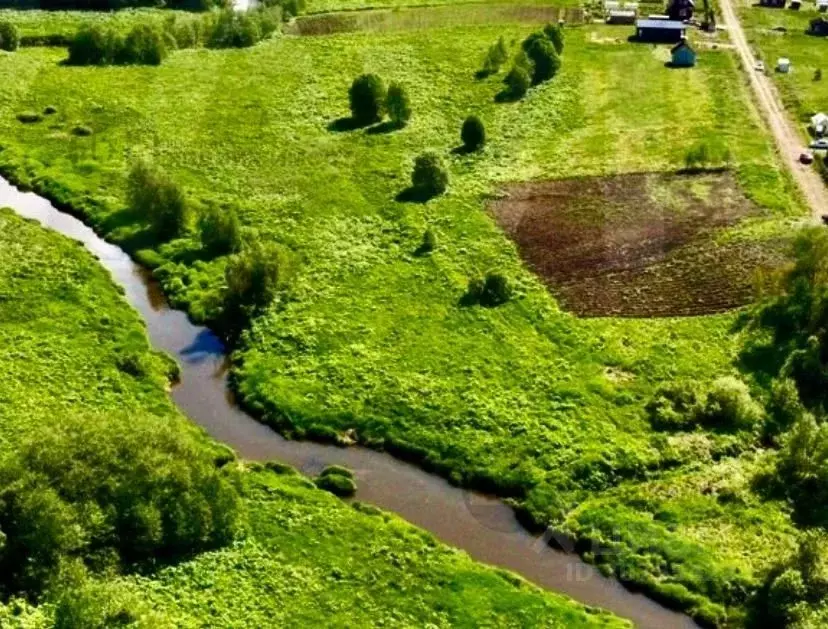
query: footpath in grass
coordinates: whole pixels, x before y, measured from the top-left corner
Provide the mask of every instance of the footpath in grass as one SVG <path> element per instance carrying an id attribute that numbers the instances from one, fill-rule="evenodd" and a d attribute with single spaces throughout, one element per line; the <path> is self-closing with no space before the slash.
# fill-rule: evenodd
<path id="1" fill-rule="evenodd" d="M 347 505 L 297 474 L 255 466 L 242 473 L 246 521 L 244 532 L 234 544 L 140 576 L 126 576 L 88 584 L 76 597 L 97 597 L 90 603 L 114 611 L 125 605 L 134 617 L 132 626 L 150 627 L 215 626 L 259 627 L 272 624 L 301 627 L 309 624 L 443 626 L 627 627 L 628 623 L 605 613 L 589 611 L 564 597 L 543 592 L 508 573 L 482 567 L 405 522 L 371 508 Z M 216 447 L 177 412 L 166 393 L 168 360 L 152 352 L 136 313 L 130 309 L 102 267 L 76 243 L 15 216 L 10 210 L 0 210 L 0 455 L 5 458 L 26 443 L 79 417 L 92 424 L 103 420 L 121 422 L 126 433 L 137 415 L 197 436 L 205 448 Z M 37 609 L 18 601 L 0 607 L 0 625 L 38 628 L 52 626 L 54 607 L 48 603 Z M 126 354 L 145 367 L 141 376 L 123 367 Z"/>
<path id="2" fill-rule="evenodd" d="M 562 72 L 517 103 L 495 103 L 502 76 L 475 79 L 486 49 L 502 35 L 514 53 L 531 26 L 505 25 L 441 28 L 423 32 L 361 33 L 323 37 L 284 37 L 245 51 L 181 51 L 157 67 L 71 68 L 59 65 L 66 51 L 37 49 L 0 57 L 0 163 L 7 174 L 76 209 L 108 236 L 162 269 L 165 291 L 198 320 L 214 317 L 223 283 L 225 259 L 202 256 L 194 237 L 160 245 L 148 237 L 143 221 L 124 209 L 126 171 L 133 155 L 145 153 L 195 199 L 211 198 L 232 205 L 256 238 L 279 243 L 290 252 L 290 289 L 247 333 L 236 355 L 236 378 L 241 397 L 265 420 L 291 436 L 329 438 L 346 433 L 371 446 L 415 459 L 457 481 L 511 496 L 534 521 L 564 527 L 584 538 L 609 538 L 620 530 L 618 561 L 606 567 L 712 622 L 721 622 L 729 608 L 737 614 L 768 564 L 756 550 L 782 536 L 786 549 L 795 543 L 784 506 L 743 495 L 755 523 L 750 536 L 734 525 L 744 513 L 741 506 L 696 491 L 714 461 L 737 456 L 753 445 L 719 433 L 656 435 L 643 411 L 658 385 L 682 380 L 705 383 L 732 372 L 740 344 L 733 313 L 681 319 L 579 319 L 560 308 L 486 210 L 507 183 L 680 170 L 690 149 L 702 143 L 728 147 L 729 178 L 752 206 L 751 219 L 714 232 L 707 246 L 731 242 L 777 245 L 789 221 L 803 213 L 749 99 L 733 55 L 728 50 L 701 50 L 694 70 L 670 70 L 668 48 L 629 44 L 627 27 L 586 26 L 568 29 Z M 407 86 L 414 113 L 408 127 L 347 130 L 347 90 L 353 78 L 367 70 Z M 450 166 L 449 193 L 426 204 L 396 202 L 395 197 L 408 186 L 413 157 L 427 149 L 438 150 Z M 497 309 L 463 306 L 468 280 L 493 269 L 506 275 L 515 287 L 515 298 Z M 478 155 L 458 152 L 460 124 L 472 112 L 483 118 L 490 142 Z M 21 124 L 15 116 L 51 105 L 58 111 L 38 124 Z M 436 234 L 437 247 L 430 256 L 415 255 L 428 228 Z M 662 479 L 676 490 L 649 496 L 648 487 Z M 69 131 L 76 123 L 90 127 L 93 135 L 79 138 Z M 753 464 L 747 453 L 732 464 L 741 470 Z"/>

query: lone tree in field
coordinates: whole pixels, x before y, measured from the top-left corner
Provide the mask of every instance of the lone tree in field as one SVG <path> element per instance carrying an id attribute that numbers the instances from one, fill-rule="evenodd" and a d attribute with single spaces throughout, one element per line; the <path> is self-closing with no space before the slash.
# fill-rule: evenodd
<path id="1" fill-rule="evenodd" d="M 476 151 L 483 147 L 486 141 L 485 130 L 483 123 L 477 116 L 472 115 L 466 118 L 461 129 L 461 139 L 465 150 L 470 151 Z"/>
<path id="2" fill-rule="evenodd" d="M 562 54 L 564 47 L 564 33 L 561 25 L 547 24 L 544 28 L 544 33 L 551 43 L 553 44 L 558 55 Z"/>
<path id="3" fill-rule="evenodd" d="M 442 194 L 446 190 L 448 183 L 448 173 L 442 161 L 436 153 L 428 152 L 421 155 L 416 158 L 412 175 L 412 185 L 415 191 L 424 197 L 428 198 Z"/>
<path id="4" fill-rule="evenodd" d="M 189 209 L 185 195 L 181 188 L 164 173 L 146 160 L 140 159 L 134 163 L 129 174 L 127 184 L 127 195 L 130 208 L 146 217 L 157 237 L 168 240 L 183 235 L 187 227 L 189 216 Z"/>
<path id="5" fill-rule="evenodd" d="M 390 119 L 393 124 L 398 127 L 403 127 L 407 123 L 411 116 L 411 107 L 407 92 L 403 86 L 397 83 L 392 82 L 389 87 L 386 102 L 386 108 Z"/>
<path id="6" fill-rule="evenodd" d="M 349 91 L 349 98 L 352 117 L 355 122 L 362 125 L 370 124 L 380 120 L 384 112 L 386 97 L 385 87 L 381 79 L 376 74 L 364 74 L 354 80 Z"/>

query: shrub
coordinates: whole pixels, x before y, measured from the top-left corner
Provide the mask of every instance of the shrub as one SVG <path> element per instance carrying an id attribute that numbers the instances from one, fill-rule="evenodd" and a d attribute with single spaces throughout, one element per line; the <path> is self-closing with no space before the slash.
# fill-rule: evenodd
<path id="1" fill-rule="evenodd" d="M 232 208 L 220 206 L 214 203 L 208 203 L 200 213 L 199 224 L 199 231 L 202 244 L 207 251 L 215 255 L 221 255 L 237 252 L 241 247 L 241 227 L 236 213 Z"/>
<path id="2" fill-rule="evenodd" d="M 104 65 L 114 63 L 122 46 L 120 36 L 111 28 L 96 24 L 82 26 L 70 41 L 68 63 L 72 65 Z"/>
<path id="3" fill-rule="evenodd" d="M 516 64 L 506 76 L 504 81 L 507 91 L 507 95 L 511 98 L 516 100 L 522 98 L 527 92 L 531 84 L 531 80 L 527 70 Z"/>
<path id="4" fill-rule="evenodd" d="M 411 108 L 407 92 L 403 86 L 397 83 L 392 82 L 388 89 L 386 101 L 386 108 L 390 119 L 393 124 L 400 127 L 405 125 L 411 117 Z"/>
<path id="5" fill-rule="evenodd" d="M 349 101 L 353 120 L 360 124 L 369 124 L 380 120 L 384 112 L 386 96 L 386 91 L 381 79 L 376 74 L 364 74 L 354 80 L 349 90 Z"/>
<path id="6" fill-rule="evenodd" d="M 464 122 L 461 131 L 461 140 L 465 148 L 470 151 L 474 151 L 480 149 L 485 143 L 486 139 L 484 126 L 481 120 L 476 116 L 468 116 Z"/>
<path id="7" fill-rule="evenodd" d="M 512 292 L 509 282 L 505 276 L 497 272 L 488 272 L 485 277 L 481 294 L 480 295 L 480 303 L 485 306 L 493 307 L 505 303 L 511 298 Z"/>
<path id="8" fill-rule="evenodd" d="M 42 116 L 36 112 L 30 111 L 25 111 L 17 114 L 17 118 L 20 122 L 28 124 L 39 122 L 42 120 Z"/>
<path id="9" fill-rule="evenodd" d="M 660 387 L 645 408 L 650 422 L 655 430 L 683 430 L 692 426 L 701 403 L 702 399 L 698 389 L 692 382 L 677 382 Z"/>
<path id="10" fill-rule="evenodd" d="M 814 72 L 813 79 L 815 81 L 821 81 L 822 79 L 822 70 L 817 68 Z"/>
<path id="11" fill-rule="evenodd" d="M 0 50 L 11 52 L 16 51 L 20 44 L 20 36 L 17 28 L 13 23 L 6 21 L 0 21 Z"/>
<path id="12" fill-rule="evenodd" d="M 16 456 L 7 456 L 0 464 L 0 526 L 5 536 L 5 545 L 0 550 L 0 579 L 8 591 L 39 592 L 66 562 L 75 558 L 87 561 L 112 554 L 124 564 L 151 558 L 172 557 L 227 543 L 235 535 L 238 519 L 238 494 L 228 477 L 218 471 L 201 445 L 196 444 L 180 425 L 152 418 L 132 417 L 127 432 L 121 420 L 97 416 L 89 420 L 63 418 L 62 423 L 23 446 Z"/>
<path id="13" fill-rule="evenodd" d="M 181 236 L 187 227 L 189 211 L 184 193 L 173 181 L 147 161 L 140 159 L 134 163 L 129 174 L 127 184 L 128 205 L 147 219 L 158 236 L 168 239 Z"/>
<path id="14" fill-rule="evenodd" d="M 160 65 L 167 53 L 167 46 L 163 33 L 160 28 L 150 24 L 138 24 L 129 32 L 117 53 L 115 61 L 121 64 Z"/>
<path id="15" fill-rule="evenodd" d="M 803 414 L 805 410 L 801 403 L 795 382 L 789 378 L 781 378 L 774 381 L 771 386 L 771 394 L 767 409 L 767 415 L 764 432 L 766 438 L 772 439 L 789 429 Z"/>
<path id="16" fill-rule="evenodd" d="M 768 591 L 768 611 L 771 618 L 780 626 L 786 626 L 792 619 L 793 608 L 807 597 L 807 589 L 800 572 L 794 569 L 787 569 L 774 579 Z"/>
<path id="17" fill-rule="evenodd" d="M 464 301 L 469 304 L 479 303 L 485 286 L 485 280 L 481 277 L 473 277 L 468 280 L 466 292 L 464 296 Z"/>
<path id="18" fill-rule="evenodd" d="M 557 54 L 561 56 L 564 46 L 564 33 L 561 25 L 547 24 L 543 30 L 545 35 L 553 45 Z"/>
<path id="19" fill-rule="evenodd" d="M 726 376 L 715 380 L 709 391 L 699 416 L 701 422 L 711 427 L 737 430 L 750 429 L 757 425 L 763 418 L 763 408 L 751 397 L 748 387 L 743 381 L 731 376 Z"/>
<path id="20" fill-rule="evenodd" d="M 429 197 L 441 194 L 446 190 L 448 183 L 448 173 L 442 161 L 438 155 L 432 152 L 428 152 L 419 156 L 415 159 L 414 168 L 412 174 L 412 185 L 415 190 L 424 195 Z"/>
<path id="21" fill-rule="evenodd" d="M 278 248 L 257 243 L 248 246 L 230 258 L 225 271 L 225 280 L 227 288 L 226 302 L 230 308 L 263 308 L 272 302 L 279 288 L 283 270 L 283 256 Z"/>
<path id="22" fill-rule="evenodd" d="M 43 111 L 44 115 L 52 115 L 56 113 L 57 113 L 57 109 L 55 106 L 49 105 L 45 107 Z"/>
<path id="23" fill-rule="evenodd" d="M 537 84 L 552 79 L 557 73 L 561 64 L 560 58 L 557 53 L 553 44 L 547 38 L 534 38 L 525 50 L 527 55 L 533 63 L 532 83 Z"/>
<path id="24" fill-rule="evenodd" d="M 486 76 L 499 72 L 508 59 L 508 48 L 503 37 L 500 37 L 496 43 L 489 48 L 483 62 L 483 67 L 480 74 Z"/>
<path id="25" fill-rule="evenodd" d="M 349 497 L 355 495 L 357 488 L 353 478 L 335 473 L 332 474 L 322 475 L 315 479 L 314 483 L 318 488 L 329 492 L 341 497 Z"/>
<path id="26" fill-rule="evenodd" d="M 417 253 L 424 254 L 431 253 L 436 249 L 437 245 L 437 239 L 436 235 L 432 229 L 426 229 L 423 235 L 422 241 Z"/>
<path id="27" fill-rule="evenodd" d="M 232 9 L 226 9 L 219 14 L 208 41 L 208 46 L 212 48 L 241 48 L 253 46 L 261 40 L 262 36 L 259 20 L 251 14 L 238 12 Z"/>
<path id="28" fill-rule="evenodd" d="M 71 132 L 74 135 L 84 137 L 90 136 L 93 134 L 93 130 L 89 127 L 84 125 L 76 125 L 72 127 Z"/>

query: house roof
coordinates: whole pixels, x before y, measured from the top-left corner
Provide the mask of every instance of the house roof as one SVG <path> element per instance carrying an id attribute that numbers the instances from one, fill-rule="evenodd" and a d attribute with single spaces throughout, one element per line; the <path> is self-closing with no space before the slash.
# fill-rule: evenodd
<path id="1" fill-rule="evenodd" d="M 686 48 L 690 50 L 692 52 L 694 52 L 692 48 L 689 45 L 686 40 L 682 40 L 671 49 L 671 53 L 675 53 L 677 51 L 682 48 Z"/>
<path id="2" fill-rule="evenodd" d="M 686 30 L 687 26 L 683 22 L 670 20 L 663 20 L 641 19 L 636 22 L 636 27 L 640 28 L 668 30 Z"/>

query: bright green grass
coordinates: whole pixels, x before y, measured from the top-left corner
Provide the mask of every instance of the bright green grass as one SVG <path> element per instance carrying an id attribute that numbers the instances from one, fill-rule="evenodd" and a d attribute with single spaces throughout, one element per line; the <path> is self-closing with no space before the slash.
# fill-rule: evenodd
<path id="1" fill-rule="evenodd" d="M 0 21 L 9 21 L 17 26 L 22 38 L 42 38 L 48 36 L 56 36 L 71 37 L 82 26 L 92 24 L 105 23 L 125 31 L 138 23 L 153 20 L 161 21 L 175 14 L 171 12 L 166 12 L 154 9 L 128 9 L 115 12 L 59 11 L 32 10 L 20 11 L 3 8 L 0 12 Z"/>
<path id="2" fill-rule="evenodd" d="M 305 478 L 262 471 L 244 475 L 249 535 L 231 548 L 208 553 L 154 575 L 122 579 L 117 585 L 152 605 L 152 627 L 239 626 L 396 626 L 625 627 L 625 622 L 603 613 L 589 612 L 561 596 L 543 592 L 508 573 L 485 568 L 396 517 L 376 512 L 364 513 L 317 489 Z M 0 450 L 13 449 L 21 439 L 31 439 L 72 414 L 93 421 L 98 414 L 122 416 L 127 431 L 131 415 L 150 414 L 165 422 L 180 422 L 182 431 L 194 429 L 174 409 L 165 393 L 164 360 L 152 354 L 137 314 L 128 307 L 104 270 L 79 245 L 1 209 L 0 214 Z M 14 603 L 8 609 L 0 605 L 0 624 L 4 627 L 49 627 L 48 606 L 36 612 Z M 139 380 L 118 371 L 114 363 L 123 347 L 145 357 L 151 375 Z"/>
<path id="3" fill-rule="evenodd" d="M 530 6 L 545 5 L 576 8 L 582 5 L 581 0 L 499 0 L 495 2 L 489 2 L 485 0 L 307 0 L 305 12 L 309 14 L 339 11 L 356 11 L 372 9 L 398 9 L 417 6 L 468 5 L 491 5 L 502 4 Z"/>
<path id="4" fill-rule="evenodd" d="M 257 322 L 239 353 L 239 387 L 247 402 L 285 430 L 300 435 L 353 428 L 363 442 L 403 450 L 461 481 L 517 495 L 537 521 L 561 521 L 573 505 L 588 499 L 623 528 L 633 522 L 601 506 L 602 493 L 641 475 L 657 478 L 666 453 L 643 417 L 642 407 L 657 384 L 687 377 L 704 382 L 731 371 L 739 345 L 732 315 L 672 320 L 581 320 L 561 312 L 486 213 L 483 205 L 500 183 L 530 179 L 679 169 L 690 145 L 714 137 L 726 142 L 744 191 L 765 209 L 765 218 L 735 231 L 744 238 L 774 237 L 789 218 L 802 215 L 729 51 L 701 51 L 697 69 L 680 71 L 666 69 L 667 48 L 626 44 L 630 28 L 593 26 L 569 29 L 562 74 L 517 104 L 495 105 L 498 77 L 478 82 L 473 76 L 487 47 L 503 34 L 510 42 L 528 34 L 527 26 L 434 29 L 428 33 L 356 34 L 323 38 L 282 38 L 246 51 L 186 51 L 175 54 L 159 68 L 61 68 L 62 51 L 30 50 L 0 59 L 0 159 L 7 171 L 85 212 L 109 237 L 135 249 L 151 244 L 122 206 L 127 155 L 146 151 L 194 196 L 217 196 L 236 205 L 244 223 L 293 250 L 294 267 L 289 298 Z M 648 536 L 670 563 L 647 566 L 645 585 L 664 593 L 686 586 L 720 604 L 731 600 L 720 592 L 698 587 L 693 576 L 711 564 L 721 568 L 712 578 L 719 587 L 737 568 L 752 585 L 767 564 L 750 551 L 756 541 L 732 532 L 727 552 L 701 531 L 733 522 L 739 512 L 728 504 L 673 529 L 643 510 L 660 534 Z M 353 77 L 367 70 L 406 84 L 415 114 L 407 129 L 387 134 L 328 131 L 327 124 L 347 114 L 346 90 Z M 175 265 L 165 289 L 199 319 L 211 315 L 222 279 L 222 260 Z M 399 204 L 392 199 L 407 186 L 413 156 L 427 148 L 439 150 L 451 165 L 449 194 L 425 205 Z M 459 307 L 468 278 L 490 269 L 506 272 L 518 288 L 518 298 L 497 310 Z M 480 114 L 491 142 L 480 156 L 451 156 L 464 116 Z M 57 105 L 57 117 L 39 125 L 20 125 L 16 112 Z M 437 232 L 438 250 L 424 259 L 413 255 L 427 226 Z M 66 132 L 75 122 L 91 126 L 96 134 L 79 140 Z M 685 606 L 709 619 L 721 615 L 700 599 Z M 787 518 L 777 505 L 761 505 L 768 523 Z M 191 245 L 183 242 L 160 248 L 169 260 Z M 695 475 L 695 451 L 686 448 L 679 459 Z M 706 451 L 720 457 L 723 446 L 713 437 Z M 764 544 L 778 534 L 756 525 Z M 647 488 L 632 483 L 623 500 Z"/>

